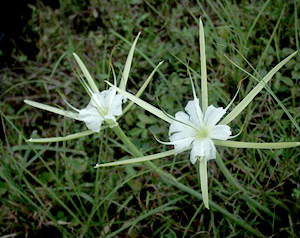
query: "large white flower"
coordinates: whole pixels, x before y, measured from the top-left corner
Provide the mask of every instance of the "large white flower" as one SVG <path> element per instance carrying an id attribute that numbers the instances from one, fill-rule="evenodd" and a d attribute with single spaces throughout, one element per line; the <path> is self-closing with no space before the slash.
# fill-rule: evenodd
<path id="1" fill-rule="evenodd" d="M 223 140 L 228 140 L 231 134 L 230 127 L 227 125 L 216 125 L 227 111 L 221 107 L 217 108 L 212 105 L 210 105 L 204 115 L 199 105 L 199 99 L 195 98 L 193 101 L 189 101 L 185 109 L 186 113 L 182 111 L 177 112 L 175 115 L 175 119 L 171 124 L 169 130 L 170 144 L 174 145 L 175 152 L 178 153 L 185 151 L 188 147 L 193 146 L 190 155 L 190 159 L 193 164 L 198 160 L 206 159 L 207 161 L 216 158 L 216 149 L 212 139 Z"/>
<path id="2" fill-rule="evenodd" d="M 109 83 L 108 84 L 118 92 L 146 110 L 170 124 L 169 132 L 170 142 L 160 142 L 167 145 L 173 145 L 175 149 L 155 154 L 127 160 L 123 160 L 102 164 L 97 164 L 95 168 L 142 162 L 153 160 L 173 155 L 191 149 L 190 160 L 194 164 L 198 161 L 203 202 L 206 208 L 209 208 L 208 189 L 207 161 L 216 158 L 217 162 L 227 179 L 237 186 L 234 179 L 226 168 L 220 156 L 217 156 L 215 145 L 238 148 L 275 149 L 287 148 L 300 146 L 300 142 L 281 142 L 263 143 L 236 141 L 227 141 L 231 136 L 230 127 L 226 125 L 237 117 L 253 99 L 268 83 L 278 70 L 292 58 L 297 52 L 293 53 L 278 64 L 261 80 L 259 82 L 237 106 L 220 121 L 233 102 L 237 94 L 225 109 L 220 107 L 216 109 L 213 105 L 208 106 L 208 96 L 207 81 L 206 62 L 204 32 L 203 25 L 200 18 L 199 30 L 200 36 L 201 77 L 201 109 L 199 104 L 199 100 L 196 94 L 192 79 L 191 79 L 194 100 L 188 102 L 185 108 L 185 112 L 181 111 L 177 112 L 174 117 L 157 108 L 135 96 Z M 242 187 L 238 185 L 238 189 L 244 192 L 251 204 L 255 204 Z"/>

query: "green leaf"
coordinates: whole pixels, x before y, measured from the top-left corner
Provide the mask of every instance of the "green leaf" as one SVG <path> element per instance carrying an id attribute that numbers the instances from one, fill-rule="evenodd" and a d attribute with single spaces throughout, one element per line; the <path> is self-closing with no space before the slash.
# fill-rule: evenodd
<path id="1" fill-rule="evenodd" d="M 144 114 L 138 114 L 138 116 L 139 120 L 145 124 L 152 124 L 157 123 L 157 121 L 154 117 L 148 116 Z"/>

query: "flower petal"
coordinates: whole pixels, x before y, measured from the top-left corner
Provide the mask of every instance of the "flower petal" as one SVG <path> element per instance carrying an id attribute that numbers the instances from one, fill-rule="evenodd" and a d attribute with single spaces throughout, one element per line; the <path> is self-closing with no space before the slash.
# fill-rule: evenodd
<path id="1" fill-rule="evenodd" d="M 80 110 L 79 115 L 80 115 L 79 120 L 84 121 L 89 129 L 95 132 L 99 132 L 103 121 L 104 119 L 101 115 L 99 111 L 93 106 L 92 105 L 91 101 L 85 109 Z"/>
<path id="2" fill-rule="evenodd" d="M 212 140 L 210 139 L 208 139 L 207 142 L 210 149 L 207 151 L 205 152 L 207 152 L 205 156 L 206 159 L 208 160 L 215 159 L 216 157 L 216 149 L 214 144 Z"/>
<path id="3" fill-rule="evenodd" d="M 82 61 L 76 53 L 73 53 L 73 55 L 78 64 L 82 71 L 89 84 L 89 85 L 94 93 L 99 93 L 98 87 L 96 86 L 95 82 L 89 72 L 86 67 Z"/>
<path id="4" fill-rule="evenodd" d="M 25 103 L 31 106 L 48 111 L 61 115 L 65 116 L 78 120 L 80 120 L 78 113 L 73 113 L 75 112 L 68 111 L 54 107 L 44 104 L 29 100 L 24 100 Z"/>
<path id="5" fill-rule="evenodd" d="M 175 114 L 175 119 L 179 121 L 173 121 L 170 126 L 169 128 L 169 132 L 170 140 L 171 141 L 182 139 L 187 137 L 191 137 L 195 135 L 195 131 L 190 127 L 187 125 L 191 125 L 192 127 L 192 124 L 189 119 L 189 116 L 185 113 L 181 111 Z M 175 136 L 175 133 L 176 134 L 178 135 Z M 174 134 L 174 137 L 171 137 L 173 136 Z"/>
<path id="6" fill-rule="evenodd" d="M 193 142 L 193 146 L 191 151 L 190 158 L 192 164 L 195 164 L 198 159 L 204 156 L 204 140 L 197 140 Z"/>
<path id="7" fill-rule="evenodd" d="M 208 191 L 208 186 L 207 169 L 207 160 L 204 158 L 199 161 L 199 168 L 200 176 L 201 188 L 203 200 L 204 204 L 207 209 L 209 209 Z"/>
<path id="8" fill-rule="evenodd" d="M 133 101 L 136 104 L 153 114 L 171 124 L 172 123 L 172 119 L 168 116 L 161 110 L 144 101 L 137 97 L 125 91 L 118 88 L 112 84 L 106 81 L 107 85 L 108 84 L 121 94 Z"/>
<path id="9" fill-rule="evenodd" d="M 180 139 L 182 140 L 172 141 L 172 142 L 174 146 L 174 149 L 176 154 L 180 153 L 184 151 L 189 147 L 190 147 L 194 139 L 191 137 L 187 137 L 189 138 Z"/>
<path id="10" fill-rule="evenodd" d="M 200 127 L 203 126 L 203 115 L 201 109 L 199 105 L 199 99 L 197 98 L 193 100 L 188 102 L 187 107 L 186 105 L 185 110 L 188 114 L 190 118 L 190 120 L 196 127 Z"/>
<path id="11" fill-rule="evenodd" d="M 193 164 L 195 164 L 197 160 L 197 159 L 201 159 L 201 157 L 203 157 L 207 160 L 215 159 L 216 157 L 216 149 L 212 140 L 210 139 L 205 139 L 203 140 L 195 140 L 193 143 L 193 147 L 191 151 L 190 159 Z"/>
<path id="12" fill-rule="evenodd" d="M 125 165 L 134 163 L 138 163 L 153 160 L 158 159 L 169 156 L 176 154 L 174 150 L 170 150 L 168 151 L 167 151 L 155 154 L 150 155 L 137 158 L 122 160 L 120 160 L 113 162 L 102 164 L 96 164 L 94 167 L 94 168 L 105 167 L 121 165 Z"/>
<path id="13" fill-rule="evenodd" d="M 230 135 L 232 134 L 229 126 L 225 125 L 217 125 L 213 127 L 210 132 L 210 136 L 212 139 L 225 140 L 229 139 Z"/>
<path id="14" fill-rule="evenodd" d="M 221 107 L 219 107 L 217 108 L 212 105 L 210 105 L 207 109 L 207 110 L 205 114 L 204 119 L 205 125 L 206 125 L 211 128 L 217 124 L 224 115 L 226 112 L 226 110 Z"/>
<path id="15" fill-rule="evenodd" d="M 79 138 L 90 135 L 94 133 L 92 130 L 88 130 L 86 131 L 81 132 L 73 134 L 72 134 L 62 137 L 58 137 L 42 138 L 38 138 L 32 139 L 31 137 L 28 141 L 27 139 L 26 142 L 37 143 L 46 143 L 57 142 L 71 140 Z"/>
<path id="16" fill-rule="evenodd" d="M 122 115 L 122 104 L 124 101 L 125 97 L 123 95 L 119 94 L 118 94 L 116 95 L 115 95 L 113 100 L 110 106 L 109 111 L 108 113 L 114 115 L 114 116 L 118 116 Z"/>

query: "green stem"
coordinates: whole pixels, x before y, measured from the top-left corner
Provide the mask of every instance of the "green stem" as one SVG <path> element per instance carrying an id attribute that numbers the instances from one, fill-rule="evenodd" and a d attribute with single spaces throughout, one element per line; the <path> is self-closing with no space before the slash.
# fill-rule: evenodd
<path id="1" fill-rule="evenodd" d="M 122 141 L 122 142 L 128 146 L 127 148 L 130 148 L 131 154 L 136 157 L 138 152 L 143 156 L 141 152 L 139 152 L 135 146 L 129 139 L 125 134 L 122 129 L 121 129 L 119 125 L 115 127 L 113 127 L 113 129 L 114 131 Z M 125 165 L 125 169 L 128 175 L 134 177 L 136 175 L 136 171 L 134 169 L 132 165 Z M 125 142 L 126 140 L 126 144 Z"/>
<path id="2" fill-rule="evenodd" d="M 173 185 L 183 191 L 203 201 L 203 197 L 202 197 L 201 193 L 200 193 L 178 181 L 177 179 L 170 174 L 157 167 L 155 164 L 150 161 L 146 161 L 145 164 L 156 172 L 162 178 L 164 182 L 170 185 Z M 246 230 L 260 237 L 264 237 L 264 235 L 249 225 L 244 221 L 239 219 L 234 215 L 229 212 L 214 202 L 210 200 L 209 203 L 211 207 L 212 208 L 218 211 L 234 221 L 234 222 L 242 227 Z M 132 142 L 125 134 L 122 129 L 118 126 L 117 126 L 113 128 L 115 132 L 126 146 L 130 149 L 132 155 L 136 157 L 140 157 L 144 156 L 143 154 Z"/>
<path id="3" fill-rule="evenodd" d="M 241 198 L 248 202 L 255 207 L 259 209 L 272 217 L 278 220 L 280 220 L 279 218 L 266 207 L 262 205 L 258 202 L 251 198 L 247 192 L 242 186 L 232 175 L 226 167 L 224 163 L 219 154 L 218 152 L 216 158 L 216 163 L 217 163 L 220 169 L 228 181 L 233 185 L 235 189 L 241 191 L 242 193 L 242 194 Z"/>

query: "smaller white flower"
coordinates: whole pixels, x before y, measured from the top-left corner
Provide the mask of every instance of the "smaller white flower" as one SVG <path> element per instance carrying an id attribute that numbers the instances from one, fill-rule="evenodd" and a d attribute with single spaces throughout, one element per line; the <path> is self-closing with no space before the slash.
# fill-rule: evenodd
<path id="1" fill-rule="evenodd" d="M 88 90 L 91 100 L 85 108 L 80 110 L 76 108 L 66 101 L 66 100 L 62 95 L 62 98 L 75 112 L 65 110 L 47 105 L 29 100 L 24 100 L 27 104 L 35 107 L 68 117 L 79 121 L 83 121 L 89 129 L 93 132 L 99 132 L 104 121 L 111 127 L 117 126 L 116 118 L 114 117 L 122 115 L 122 103 L 126 101 L 126 98 L 120 94 L 116 94 L 116 90 L 112 88 L 96 93 L 92 92 L 88 85 L 84 85 Z"/>
<path id="2" fill-rule="evenodd" d="M 122 115 L 122 103 L 126 103 L 126 97 L 121 94 L 117 94 L 117 90 L 113 87 L 111 87 L 107 90 L 100 92 L 94 80 L 85 65 L 76 53 L 72 53 L 77 63 L 83 74 L 82 76 L 78 71 L 78 77 L 90 98 L 90 101 L 84 109 L 78 109 L 67 102 L 62 94 L 62 98 L 75 112 L 62 109 L 29 100 L 25 100 L 23 101 L 29 105 L 61 115 L 84 122 L 89 130 L 61 137 L 43 138 L 32 139 L 26 140 L 32 142 L 55 142 L 69 140 L 78 138 L 89 135 L 93 133 L 100 132 L 102 124 L 105 122 L 111 128 L 118 125 L 116 117 Z M 136 44 L 140 35 L 140 32 L 133 42 L 126 60 L 119 86 L 119 89 L 125 90 L 126 88 L 132 62 L 134 51 Z M 114 85 L 116 88 L 116 75 L 111 64 L 114 80 Z M 145 88 L 157 68 L 156 67 L 151 77 L 149 77 L 144 85 Z M 131 107 L 128 105 L 124 111 L 128 110 Z M 140 91 L 140 95 L 144 90 L 144 89 Z"/>
<path id="3" fill-rule="evenodd" d="M 77 119 L 84 122 L 89 129 L 95 132 L 99 132 L 101 128 L 103 121 L 105 121 L 112 125 L 116 123 L 116 118 L 114 117 L 122 115 L 122 103 L 125 99 L 123 95 L 119 94 L 116 94 L 116 90 L 112 88 L 108 89 L 110 90 L 105 90 L 99 93 L 91 93 L 91 99 L 89 103 L 85 109 L 79 110 L 74 108 L 79 114 Z"/>
<path id="4" fill-rule="evenodd" d="M 204 159 L 208 161 L 216 158 L 216 149 L 212 139 L 222 140 L 226 140 L 230 138 L 231 132 L 230 127 L 226 125 L 217 125 L 217 124 L 227 111 L 221 107 L 217 108 L 212 105 L 210 105 L 204 115 L 199 105 L 199 99 L 194 97 L 194 100 L 188 102 L 187 106 L 185 108 L 185 112 L 180 111 L 175 114 L 175 118 L 171 124 L 169 130 L 169 137 L 171 142 L 174 146 L 175 152 L 178 153 L 185 151 L 188 147 L 192 146 L 190 157 L 191 163 L 195 164 L 197 160 L 201 160 Z"/>

